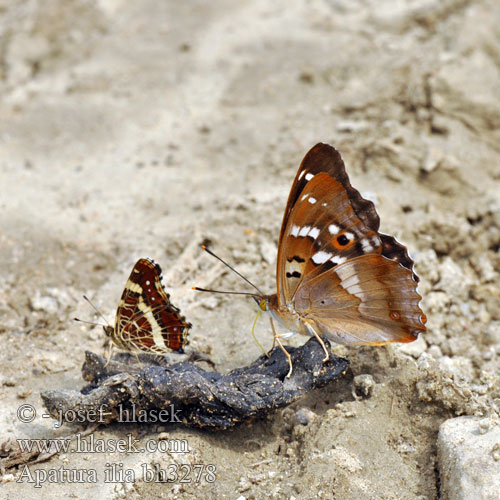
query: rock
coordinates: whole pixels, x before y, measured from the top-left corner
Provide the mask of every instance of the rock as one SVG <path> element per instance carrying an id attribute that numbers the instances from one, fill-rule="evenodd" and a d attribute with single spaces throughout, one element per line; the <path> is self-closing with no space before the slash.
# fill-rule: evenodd
<path id="1" fill-rule="evenodd" d="M 423 165 L 422 164 L 421 170 L 426 173 L 430 173 L 439 167 L 442 159 L 442 155 L 441 151 L 435 148 L 430 148 L 427 152 Z"/>
<path id="2" fill-rule="evenodd" d="M 30 303 L 33 310 L 38 311 L 42 311 L 51 314 L 56 314 L 59 309 L 59 305 L 57 300 L 53 297 L 46 295 L 42 295 L 38 289 L 30 299 Z"/>
<path id="3" fill-rule="evenodd" d="M 471 257 L 471 261 L 477 273 L 483 282 L 498 282 L 498 274 L 495 270 L 494 265 L 486 252 L 484 252 L 475 256 Z"/>
<path id="4" fill-rule="evenodd" d="M 359 458 L 353 453 L 348 451 L 347 449 L 341 446 L 336 446 L 334 445 L 328 453 L 328 457 L 331 458 L 331 462 L 335 469 L 338 467 L 350 473 L 360 472 L 363 468 L 363 465 Z"/>
<path id="5" fill-rule="evenodd" d="M 418 252 L 416 252 L 414 256 L 415 266 L 418 274 L 427 279 L 431 283 L 436 283 L 439 279 L 439 275 L 438 271 L 439 263 L 436 252 L 432 249 L 429 249 Z"/>
<path id="6" fill-rule="evenodd" d="M 338 122 L 336 128 L 338 132 L 344 132 L 353 133 L 365 130 L 369 128 L 369 122 L 362 120 L 345 120 Z"/>
<path id="7" fill-rule="evenodd" d="M 370 397 L 372 393 L 375 383 L 373 376 L 370 374 L 361 374 L 354 377 L 354 386 L 356 394 L 365 397 Z"/>
<path id="8" fill-rule="evenodd" d="M 441 350 L 440 347 L 436 345 L 431 345 L 433 346 L 430 346 L 427 352 L 435 359 L 440 359 L 443 355 Z"/>
<path id="9" fill-rule="evenodd" d="M 273 265 L 275 262 L 277 254 L 277 248 L 275 244 L 268 240 L 263 240 L 260 244 L 259 249 L 262 257 L 269 265 Z"/>
<path id="10" fill-rule="evenodd" d="M 294 416 L 295 418 L 296 423 L 302 425 L 306 426 L 313 422 L 317 417 L 317 414 L 307 408 L 300 408 L 300 409 L 296 411 Z"/>
<path id="11" fill-rule="evenodd" d="M 422 304 L 429 313 L 442 313 L 448 310 L 450 299 L 449 295 L 444 292 L 440 291 L 430 293 L 423 299 Z"/>
<path id="12" fill-rule="evenodd" d="M 470 277 L 465 274 L 460 266 L 450 257 L 446 257 L 439 267 L 440 279 L 436 286 L 436 290 L 441 290 L 453 297 L 463 300 L 468 299 L 469 291 L 473 283 Z"/>
<path id="13" fill-rule="evenodd" d="M 415 357 L 413 358 L 418 359 L 421 354 L 427 350 L 427 345 L 422 335 L 420 335 L 415 341 L 407 343 L 403 343 L 397 346 L 398 351 L 410 356 Z"/>
<path id="14" fill-rule="evenodd" d="M 55 314 L 66 308 L 70 307 L 74 304 L 74 300 L 68 291 L 52 287 L 47 289 L 45 294 L 38 290 L 36 290 L 34 294 L 30 299 L 30 304 L 33 310 L 38 311 L 42 311 L 49 314 Z"/>
<path id="15" fill-rule="evenodd" d="M 3 483 L 11 482 L 15 480 L 15 478 L 14 474 L 5 474 L 1 477 L 0 481 L 3 485 Z"/>
<path id="16" fill-rule="evenodd" d="M 451 373 L 460 380 L 465 380 L 469 382 L 473 380 L 474 374 L 474 370 L 471 359 L 460 356 L 448 357 L 450 356 L 444 356 L 439 360 L 440 364 L 440 368 L 447 371 Z"/>
<path id="17" fill-rule="evenodd" d="M 498 500 L 500 489 L 500 469 L 499 462 L 495 460 L 495 451 L 500 441 L 500 426 L 493 423 L 486 429 L 482 418 L 464 416 L 448 420 L 441 424 L 438 437 L 438 458 L 442 489 L 442 500 Z"/>
<path id="18" fill-rule="evenodd" d="M 493 321 L 487 326 L 483 336 L 485 344 L 490 345 L 500 343 L 500 321 Z"/>

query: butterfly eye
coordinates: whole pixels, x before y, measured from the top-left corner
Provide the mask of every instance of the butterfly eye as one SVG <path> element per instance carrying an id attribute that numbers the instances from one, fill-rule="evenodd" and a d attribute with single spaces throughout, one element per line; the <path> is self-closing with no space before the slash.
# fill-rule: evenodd
<path id="1" fill-rule="evenodd" d="M 263 299 L 259 302 L 259 306 L 262 311 L 267 311 L 267 301 L 264 299 Z"/>

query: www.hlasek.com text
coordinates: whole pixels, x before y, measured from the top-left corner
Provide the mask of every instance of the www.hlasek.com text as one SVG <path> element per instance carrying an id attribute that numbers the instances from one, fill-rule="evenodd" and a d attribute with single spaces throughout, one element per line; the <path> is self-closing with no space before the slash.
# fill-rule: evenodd
<path id="1" fill-rule="evenodd" d="M 190 447 L 187 439 L 147 439 L 141 446 L 138 439 L 133 438 L 131 434 L 127 434 L 126 438 L 117 439 L 109 438 L 95 438 L 93 434 L 84 439 L 79 433 L 75 438 L 31 439 L 16 439 L 22 453 L 30 453 L 34 452 L 45 453 L 57 452 L 58 453 L 132 453 L 158 452 L 167 453 L 190 453 Z"/>

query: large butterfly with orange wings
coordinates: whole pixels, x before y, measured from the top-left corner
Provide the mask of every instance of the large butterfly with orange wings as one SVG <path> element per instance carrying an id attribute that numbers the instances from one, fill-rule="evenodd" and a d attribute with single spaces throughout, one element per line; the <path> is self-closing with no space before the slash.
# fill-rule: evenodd
<path id="1" fill-rule="evenodd" d="M 290 192 L 282 223 L 278 246 L 277 269 L 277 294 L 256 296 L 260 307 L 290 331 L 315 336 L 325 350 L 324 362 L 330 358 L 322 337 L 339 343 L 363 345 L 380 345 L 392 342 L 413 342 L 425 329 L 426 318 L 419 306 L 421 297 L 417 291 L 418 276 L 413 272 L 413 262 L 404 246 L 393 237 L 378 232 L 380 220 L 373 203 L 365 198 L 351 185 L 340 153 L 330 145 L 319 143 L 307 153 L 298 170 Z M 289 376 L 292 371 L 291 358 L 282 345 L 273 325 L 276 340 L 288 357 L 290 365 Z"/>

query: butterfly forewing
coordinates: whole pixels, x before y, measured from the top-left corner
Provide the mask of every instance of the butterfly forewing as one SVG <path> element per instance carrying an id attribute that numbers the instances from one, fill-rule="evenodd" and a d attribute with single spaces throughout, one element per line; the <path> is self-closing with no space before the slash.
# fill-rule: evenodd
<path id="1" fill-rule="evenodd" d="M 353 209 L 344 187 L 328 173 L 321 172 L 313 176 L 303 188 L 288 217 L 287 226 L 283 232 L 282 249 L 280 257 L 280 298 L 283 303 L 288 303 L 303 280 L 327 270 L 347 260 L 366 253 L 381 253 L 382 249 L 381 241 L 377 233 L 366 226 Z"/>
<path id="2" fill-rule="evenodd" d="M 328 174 L 342 185 L 345 190 L 354 210 L 368 228 L 378 232 L 380 221 L 379 217 L 372 202 L 361 197 L 360 193 L 351 185 L 345 169 L 343 160 L 339 152 L 333 147 L 327 144 L 322 143 L 318 143 L 308 152 L 302 161 L 293 183 L 289 196 L 283 219 L 280 237 L 281 241 L 286 223 L 293 207 L 305 186 L 315 175 L 323 172 Z"/>
<path id="3" fill-rule="evenodd" d="M 113 340 L 118 346 L 128 350 L 163 353 L 169 350 L 181 350 L 188 342 L 187 336 L 188 330 L 191 326 L 181 315 L 179 309 L 172 304 L 168 295 L 165 291 L 161 279 L 161 270 L 159 265 L 148 259 L 140 259 L 135 265 L 124 289 L 117 311 L 114 331 L 112 335 Z"/>

